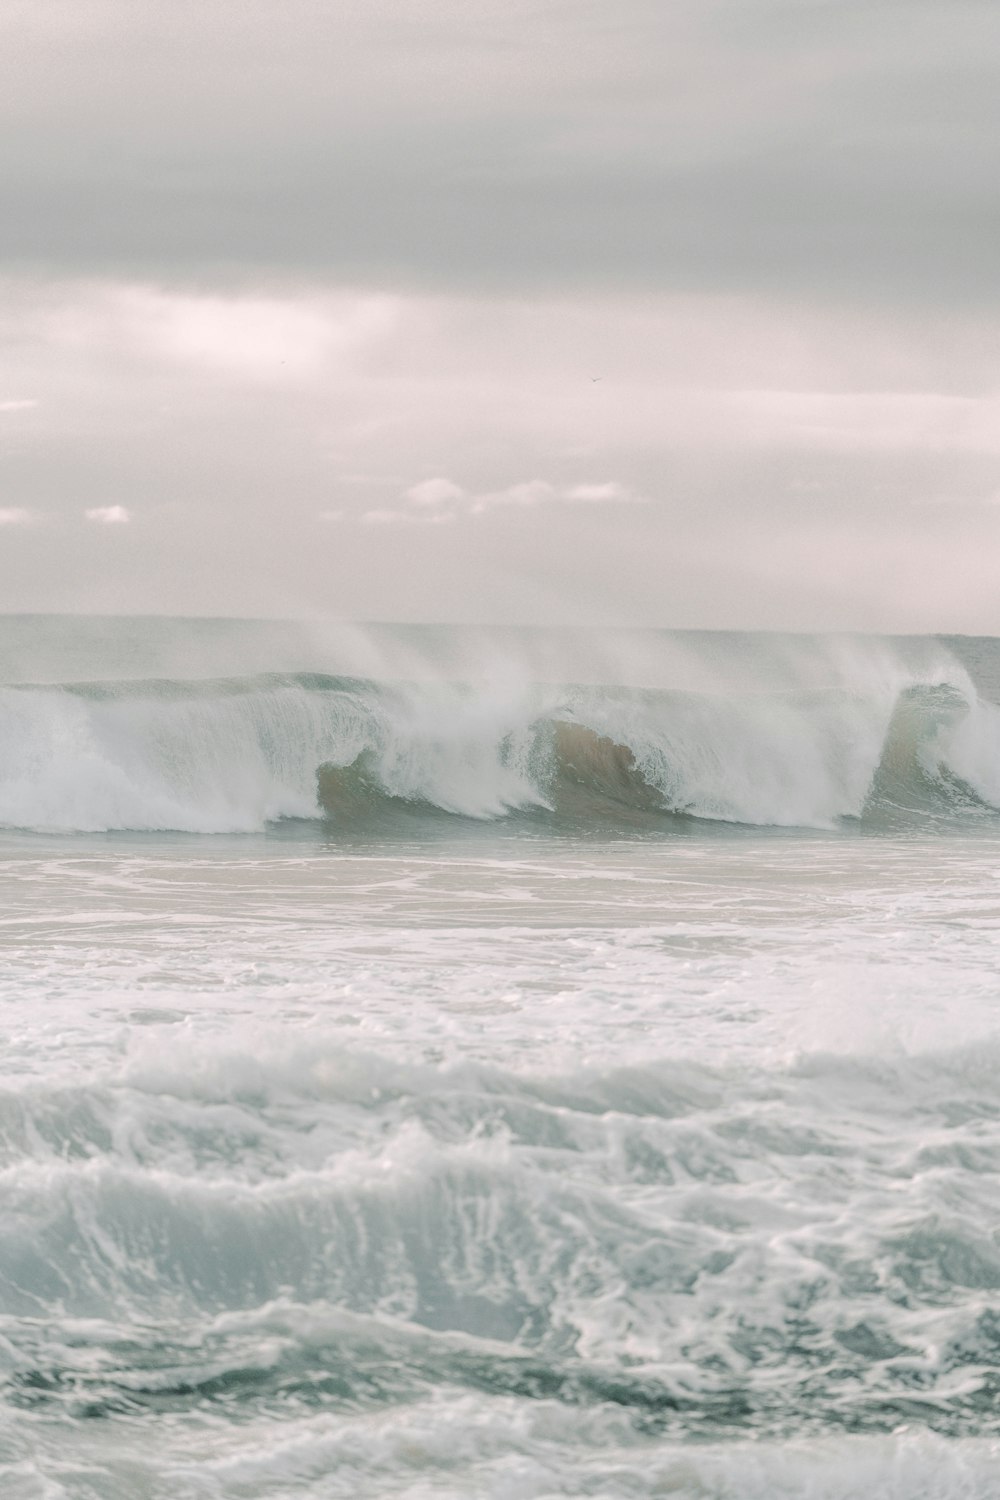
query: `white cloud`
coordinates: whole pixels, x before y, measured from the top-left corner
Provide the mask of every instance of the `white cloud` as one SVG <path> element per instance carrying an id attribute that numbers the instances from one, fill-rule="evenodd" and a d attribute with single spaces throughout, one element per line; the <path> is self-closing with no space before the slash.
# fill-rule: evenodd
<path id="1" fill-rule="evenodd" d="M 563 499 L 575 503 L 633 503 L 639 498 L 618 482 L 611 481 L 606 483 L 589 483 L 576 485 L 563 492 Z"/>
<path id="2" fill-rule="evenodd" d="M 404 498 L 412 504 L 421 507 L 435 507 L 461 501 L 466 497 L 466 490 L 445 477 L 434 477 L 421 482 L 413 486 L 405 492 Z"/>
<path id="3" fill-rule="evenodd" d="M 119 281 L 68 280 L 43 291 L 36 287 L 30 299 L 0 307 L 4 322 L 29 339 L 41 339 L 51 352 L 74 358 L 92 368 L 101 364 L 140 361 L 167 374 L 178 369 L 212 381 L 263 384 L 280 389 L 330 377 L 375 350 L 396 332 L 405 299 L 383 293 L 317 289 L 263 292 L 181 290 Z M 0 410 L 23 409 L 38 402 L 0 401 Z M 0 377 L 10 378 L 0 363 Z"/>
<path id="4" fill-rule="evenodd" d="M 17 400 L 8 400 L 0 401 L 0 413 L 5 413 L 28 410 L 36 408 L 38 404 L 37 400 L 31 399 L 21 399 Z"/>
<path id="5" fill-rule="evenodd" d="M 22 507 L 0 507 L 0 526 L 14 526 L 31 524 L 35 518 L 32 512 Z"/>
<path id="6" fill-rule="evenodd" d="M 453 521 L 458 513 L 451 509 L 428 509 L 423 512 L 386 507 L 381 507 L 363 513 L 360 518 L 362 524 L 369 525 L 438 525 Z"/>
<path id="7" fill-rule="evenodd" d="M 560 491 L 550 482 L 538 479 L 514 484 L 502 490 L 477 495 L 474 499 L 471 507 L 474 513 L 479 513 L 496 506 L 532 507 L 550 502 L 559 498 Z"/>
<path id="8" fill-rule="evenodd" d="M 130 342 L 161 357 L 228 376 L 280 382 L 290 377 L 316 377 L 388 332 L 394 324 L 398 299 L 383 294 L 307 296 L 193 295 L 132 286 L 117 292 L 117 304 L 106 311 L 125 331 Z"/>
<path id="9" fill-rule="evenodd" d="M 88 522 L 107 525 L 126 524 L 131 520 L 130 512 L 122 505 L 88 508 L 84 514 Z"/>
<path id="10" fill-rule="evenodd" d="M 627 503 L 644 503 L 644 498 L 617 481 L 581 483 L 561 486 L 540 478 L 519 482 L 498 490 L 473 492 L 449 479 L 439 476 L 417 483 L 402 494 L 406 508 L 384 507 L 365 512 L 360 519 L 366 524 L 403 524 L 408 523 L 441 524 L 461 516 L 476 515 L 501 507 L 528 509 L 548 505 Z"/>
<path id="11" fill-rule="evenodd" d="M 617 481 L 557 486 L 546 480 L 535 479 L 510 486 L 502 490 L 484 493 L 474 497 L 471 507 L 472 512 L 477 514 L 497 506 L 510 506 L 524 508 L 553 504 L 571 504 L 643 503 L 645 499 Z"/>
<path id="12" fill-rule="evenodd" d="M 727 392 L 692 393 L 683 405 L 689 433 L 704 440 L 725 441 L 750 447 L 814 449 L 828 452 L 958 452 L 988 454 L 1000 452 L 1000 400 L 995 395 L 963 396 L 920 391 L 843 392 L 814 390 L 757 389 Z"/>

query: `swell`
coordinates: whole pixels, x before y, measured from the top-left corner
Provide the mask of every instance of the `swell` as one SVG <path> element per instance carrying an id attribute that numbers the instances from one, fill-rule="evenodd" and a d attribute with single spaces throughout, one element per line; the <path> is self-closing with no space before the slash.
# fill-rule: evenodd
<path id="1" fill-rule="evenodd" d="M 859 823 L 873 828 L 990 813 L 1000 800 L 1000 710 L 979 698 L 957 667 L 952 680 L 861 683 L 855 688 L 709 692 L 532 684 L 388 683 L 308 673 L 193 682 L 168 680 L 0 688 L 0 826 L 33 830 L 256 831 L 282 819 L 324 820 L 343 831 L 404 832 L 427 818 L 522 819 L 567 829 L 670 829 L 681 819 L 759 826 L 831 828 Z"/>

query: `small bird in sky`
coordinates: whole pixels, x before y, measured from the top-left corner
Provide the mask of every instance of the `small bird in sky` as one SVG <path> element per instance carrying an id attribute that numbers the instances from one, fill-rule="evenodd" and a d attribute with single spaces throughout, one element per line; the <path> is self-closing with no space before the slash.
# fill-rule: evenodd
<path id="1" fill-rule="evenodd" d="M 602 380 L 602 377 L 590 377 L 592 382 L 592 383 L 596 383 Z"/>

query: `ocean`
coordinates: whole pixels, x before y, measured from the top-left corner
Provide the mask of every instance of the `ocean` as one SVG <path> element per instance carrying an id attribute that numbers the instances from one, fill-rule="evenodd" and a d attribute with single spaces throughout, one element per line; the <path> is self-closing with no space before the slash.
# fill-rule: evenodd
<path id="1" fill-rule="evenodd" d="M 1000 1486 L 1000 642 L 988 639 L 823 637 L 611 630 L 515 630 L 204 620 L 7 617 L 0 621 L 0 1494 L 7 1500 L 620 1499 L 988 1500 Z"/>

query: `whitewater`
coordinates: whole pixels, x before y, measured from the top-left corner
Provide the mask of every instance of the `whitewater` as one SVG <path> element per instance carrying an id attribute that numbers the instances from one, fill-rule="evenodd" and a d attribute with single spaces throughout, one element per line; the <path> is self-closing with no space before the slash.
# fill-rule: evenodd
<path id="1" fill-rule="evenodd" d="M 728 1500 L 988 1500 L 1000 1475 L 1000 641 L 341 625 L 248 621 L 10 617 L 0 623 L 0 1493 L 9 1500 L 319 1500 L 342 1496 L 525 1500 L 561 1495 Z"/>

